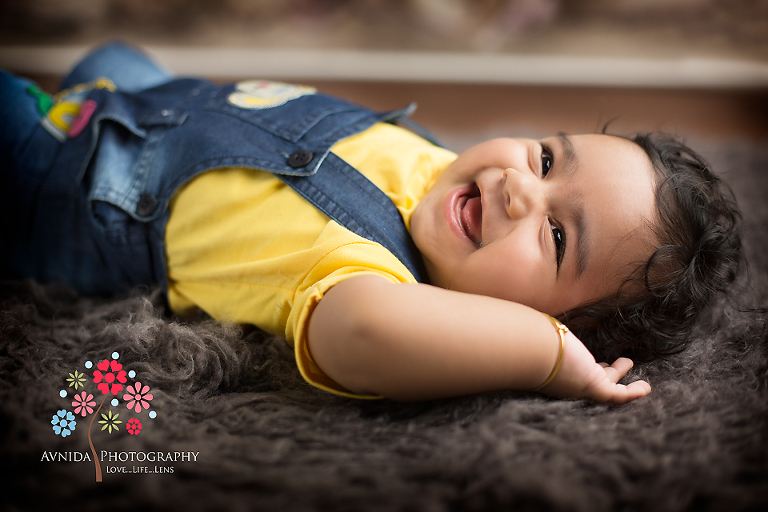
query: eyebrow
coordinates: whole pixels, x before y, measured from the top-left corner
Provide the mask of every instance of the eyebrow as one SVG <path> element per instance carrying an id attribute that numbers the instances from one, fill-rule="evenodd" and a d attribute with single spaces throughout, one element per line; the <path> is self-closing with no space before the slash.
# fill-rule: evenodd
<path id="1" fill-rule="evenodd" d="M 576 228 L 576 235 L 577 241 L 576 245 L 577 273 L 577 277 L 581 277 L 586 269 L 588 258 L 588 250 L 586 245 L 587 235 L 587 228 L 584 220 L 583 207 L 577 197 L 573 197 L 573 201 L 576 205 L 572 213 L 573 223 Z M 559 132 L 557 136 L 562 148 L 563 172 L 568 175 L 574 174 L 578 169 L 578 159 L 572 142 L 567 134 L 563 132 Z"/>
<path id="2" fill-rule="evenodd" d="M 577 277 L 581 277 L 586 269 L 588 257 L 588 251 L 586 245 L 586 227 L 584 221 L 582 209 L 579 208 L 575 215 L 575 223 L 577 231 L 577 243 L 576 247 L 577 263 Z"/>
<path id="3" fill-rule="evenodd" d="M 557 136 L 563 151 L 562 157 L 564 161 L 563 168 L 565 173 L 572 174 L 578 169 L 578 161 L 574 147 L 568 135 L 563 132 L 559 132 Z"/>

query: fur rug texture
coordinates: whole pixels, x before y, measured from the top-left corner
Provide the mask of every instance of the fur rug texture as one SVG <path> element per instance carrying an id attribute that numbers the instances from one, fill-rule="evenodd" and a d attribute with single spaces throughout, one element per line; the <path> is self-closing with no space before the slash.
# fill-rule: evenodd
<path id="1" fill-rule="evenodd" d="M 654 388 L 649 396 L 623 406 L 596 405 L 587 401 L 560 401 L 528 393 L 499 393 L 423 403 L 351 400 L 324 393 L 305 384 L 296 370 L 291 350 L 282 339 L 201 319 L 179 319 L 168 313 L 158 290 L 137 290 L 131 295 L 105 299 L 82 297 L 61 286 L 11 281 L 0 285 L 0 424 L 3 473 L 2 510 L 119 510 L 440 511 L 521 510 L 595 511 L 768 510 L 768 331 L 765 312 L 743 312 L 745 308 L 768 305 L 768 152 L 764 143 L 722 142 L 696 145 L 733 186 L 744 214 L 749 273 L 729 301 L 721 301 L 698 327 L 691 348 L 675 357 L 635 368 L 628 379 L 647 378 Z M 129 411 L 120 391 L 116 407 L 105 401 L 90 428 L 90 438 L 101 459 L 102 482 L 96 482 L 96 466 L 89 444 L 89 424 L 103 398 L 92 377 L 116 351 L 128 385 L 150 386 L 149 411 Z M 52 419 L 60 409 L 75 413 L 76 427 L 66 438 L 55 431 Z M 84 390 L 94 395 L 94 414 L 78 415 L 71 403 Z M 128 420 L 135 417 L 143 424 L 139 435 L 128 434 Z M 75 391 L 76 370 L 84 375 L 84 386 Z"/>

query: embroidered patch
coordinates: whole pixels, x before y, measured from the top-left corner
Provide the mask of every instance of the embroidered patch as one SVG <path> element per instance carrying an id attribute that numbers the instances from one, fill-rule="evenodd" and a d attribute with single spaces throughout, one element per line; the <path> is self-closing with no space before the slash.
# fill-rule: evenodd
<path id="1" fill-rule="evenodd" d="M 45 115 L 49 111 L 53 104 L 52 96 L 48 94 L 41 90 L 39 86 L 32 84 L 25 91 L 36 100 L 36 106 L 38 111 L 41 115 Z"/>
<path id="2" fill-rule="evenodd" d="M 316 94 L 316 89 L 311 87 L 278 82 L 254 80 L 252 81 L 246 81 L 236 84 L 236 90 L 228 96 L 228 102 L 238 107 L 248 109 L 266 109 L 281 105 L 291 100 L 307 95 Z"/>
<path id="3" fill-rule="evenodd" d="M 48 112 L 46 116 L 41 119 L 41 125 L 53 136 L 60 142 L 64 142 L 71 125 L 80 112 L 81 103 L 73 101 L 64 101 L 54 105 Z"/>
<path id="4" fill-rule="evenodd" d="M 53 98 L 54 103 L 40 122 L 47 131 L 60 142 L 64 142 L 68 135 L 75 136 L 82 131 L 93 112 L 93 108 L 87 113 L 87 117 L 77 129 L 72 125 L 81 113 L 81 108 L 89 91 L 93 89 L 106 89 L 112 91 L 116 90 L 115 85 L 108 78 L 100 78 L 95 81 L 77 85 L 69 89 L 64 90 L 56 94 Z M 75 131 L 74 135 L 70 134 L 70 130 Z M 89 107 L 95 107 L 95 103 Z"/>
<path id="5" fill-rule="evenodd" d="M 83 103 L 77 116 L 72 123 L 68 134 L 70 138 L 73 138 L 80 134 L 86 126 L 96 108 L 97 105 L 95 101 L 88 99 L 83 102 Z"/>
<path id="6" fill-rule="evenodd" d="M 82 96 L 91 90 L 98 89 L 105 89 L 111 91 L 116 91 L 117 89 L 114 83 L 109 78 L 101 77 L 93 81 L 79 84 L 59 92 L 53 98 L 54 102 L 59 102 Z"/>

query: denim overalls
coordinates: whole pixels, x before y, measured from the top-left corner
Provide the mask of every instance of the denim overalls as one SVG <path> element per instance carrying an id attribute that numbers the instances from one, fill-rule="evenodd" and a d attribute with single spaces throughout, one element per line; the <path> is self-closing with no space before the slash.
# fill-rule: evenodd
<path id="1" fill-rule="evenodd" d="M 169 80 L 162 73 L 130 74 L 130 68 L 115 65 L 115 54 L 135 60 L 146 66 L 147 60 L 125 47 L 113 44 L 88 58 L 65 81 L 64 86 L 94 79 L 98 73 L 92 61 L 101 59 L 116 67 L 118 90 L 95 89 L 88 92 L 79 114 L 63 143 L 52 138 L 37 122 L 26 141 L 13 147 L 13 168 L 2 172 L 2 239 L 11 242 L 9 250 L 3 252 L 3 276 L 30 277 L 43 281 L 64 280 L 85 294 L 107 294 L 139 285 L 166 284 L 164 233 L 169 214 L 169 201 L 180 186 L 203 171 L 228 165 L 269 170 L 330 217 L 354 232 L 383 245 L 404 263 L 418 281 L 427 281 L 423 263 L 395 205 L 364 176 L 329 151 L 336 142 L 382 121 L 395 122 L 409 113 L 409 109 L 382 114 L 304 88 L 268 82 L 252 82 L 220 86 L 196 79 Z M 264 86 L 274 88 L 263 103 L 251 93 Z"/>

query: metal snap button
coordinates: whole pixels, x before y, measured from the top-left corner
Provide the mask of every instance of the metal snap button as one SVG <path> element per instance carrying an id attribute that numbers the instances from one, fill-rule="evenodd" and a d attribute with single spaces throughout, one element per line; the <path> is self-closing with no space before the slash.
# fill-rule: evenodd
<path id="1" fill-rule="evenodd" d="M 299 168 L 304 167 L 310 163 L 313 157 L 313 153 L 311 151 L 303 149 L 295 151 L 288 157 L 287 163 L 290 167 L 295 168 Z"/>
<path id="2" fill-rule="evenodd" d="M 165 117 L 172 115 L 174 112 L 173 110 L 169 110 L 165 109 L 161 111 L 161 115 Z"/>
<path id="3" fill-rule="evenodd" d="M 146 193 L 141 195 L 137 204 L 136 210 L 136 214 L 143 217 L 150 216 L 156 211 L 158 206 L 158 202 L 156 198 L 151 194 Z"/>

